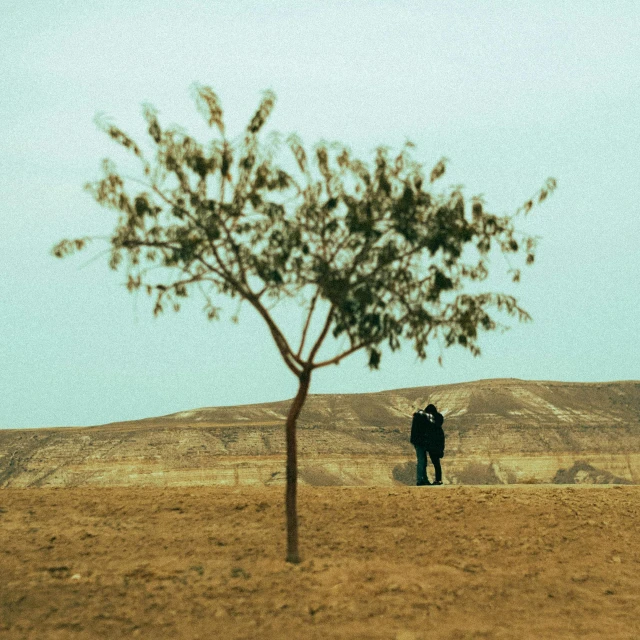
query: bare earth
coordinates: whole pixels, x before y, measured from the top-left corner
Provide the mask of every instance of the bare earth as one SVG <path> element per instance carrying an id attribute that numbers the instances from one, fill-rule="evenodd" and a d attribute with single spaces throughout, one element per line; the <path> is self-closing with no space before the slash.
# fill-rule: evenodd
<path id="1" fill-rule="evenodd" d="M 425 639 L 640 639 L 640 487 L 559 487 L 537 486 L 475 487 L 398 487 L 300 487 L 302 564 L 294 566 L 284 563 L 283 489 L 273 487 L 228 489 L 218 487 L 140 488 L 8 489 L 0 491 L 0 637 L 7 640 L 26 638 L 53 640 L 61 638 L 308 639 L 350 638 L 412 640 Z"/>

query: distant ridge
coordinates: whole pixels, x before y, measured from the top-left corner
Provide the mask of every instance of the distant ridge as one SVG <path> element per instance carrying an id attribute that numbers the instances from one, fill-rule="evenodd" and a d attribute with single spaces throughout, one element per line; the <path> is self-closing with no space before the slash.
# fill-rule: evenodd
<path id="1" fill-rule="evenodd" d="M 426 397 L 431 393 L 441 396 L 438 392 L 446 389 L 455 388 L 479 387 L 494 390 L 500 387 L 523 387 L 532 386 L 537 388 L 544 387 L 579 387 L 585 391 L 594 390 L 609 386 L 636 387 L 640 386 L 640 381 L 629 380 L 598 382 L 533 381 L 514 378 L 495 378 L 474 381 L 415 387 L 408 387 L 370 392 L 321 393 L 309 394 L 308 400 L 321 403 L 323 399 L 356 399 L 364 401 L 368 398 L 377 403 L 377 396 L 416 398 Z M 98 425 L 67 427 L 37 427 L 38 432 L 61 429 L 99 429 L 124 426 L 125 425 L 133 427 L 137 425 L 147 427 L 151 424 L 160 424 L 170 420 L 172 424 L 183 421 L 189 422 L 203 420 L 205 416 L 242 416 L 245 410 L 253 413 L 260 410 L 271 411 L 278 411 L 279 414 L 286 413 L 290 400 L 283 400 L 235 405 L 224 405 L 213 407 L 205 407 L 177 412 L 156 417 L 112 422 Z M 17 431 L 31 431 L 35 428 L 25 428 Z M 450 412 L 447 407 L 442 407 L 445 412 Z M 241 421 L 247 418 L 237 417 Z M 305 416 L 303 411 L 302 421 Z"/>
<path id="2" fill-rule="evenodd" d="M 414 471 L 413 449 L 407 441 L 411 413 L 432 401 L 444 415 L 448 446 L 444 463 L 446 483 L 573 482 L 640 483 L 640 381 L 588 383 L 493 379 L 470 382 L 352 394 L 310 394 L 299 422 L 300 477 L 311 484 L 412 484 Z M 284 426 L 289 400 L 241 406 L 199 408 L 154 418 L 86 427 L 0 431 L 0 486 L 124 485 L 149 484 L 269 484 L 282 482 L 284 453 Z"/>

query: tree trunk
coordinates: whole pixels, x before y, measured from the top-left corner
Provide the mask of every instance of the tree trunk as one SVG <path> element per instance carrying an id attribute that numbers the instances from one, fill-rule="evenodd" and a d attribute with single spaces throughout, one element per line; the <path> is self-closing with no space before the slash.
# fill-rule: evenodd
<path id="1" fill-rule="evenodd" d="M 286 471 L 286 514 L 287 536 L 287 548 L 286 561 L 295 564 L 300 562 L 298 542 L 297 501 L 297 454 L 296 431 L 297 420 L 307 396 L 311 378 L 311 371 L 304 369 L 300 375 L 298 391 L 289 409 L 286 422 L 286 440 L 287 448 Z"/>

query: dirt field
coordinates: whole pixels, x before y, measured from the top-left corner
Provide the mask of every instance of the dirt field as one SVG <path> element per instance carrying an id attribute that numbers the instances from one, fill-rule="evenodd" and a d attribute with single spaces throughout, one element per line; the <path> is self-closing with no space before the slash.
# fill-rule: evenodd
<path id="1" fill-rule="evenodd" d="M 50 640 L 66 638 L 297 639 L 345 638 L 414 640 L 423 639 L 640 639 L 640 487 L 444 487 L 354 488 L 300 488 L 302 564 L 294 566 L 284 563 L 284 523 L 281 488 L 228 490 L 219 488 L 147 489 L 36 489 L 0 491 L 0 638 Z"/>

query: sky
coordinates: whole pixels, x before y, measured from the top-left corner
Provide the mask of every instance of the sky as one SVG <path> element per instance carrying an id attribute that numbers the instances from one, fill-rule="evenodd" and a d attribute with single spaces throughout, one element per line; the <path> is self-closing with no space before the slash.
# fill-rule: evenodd
<path id="1" fill-rule="evenodd" d="M 500 276 L 506 268 L 500 259 L 492 260 L 493 286 L 515 293 L 534 321 L 482 337 L 479 358 L 462 349 L 430 348 L 427 360 L 419 361 L 408 343 L 398 353 L 384 353 L 379 371 L 369 371 L 363 353 L 314 374 L 311 393 L 355 393 L 496 378 L 589 382 L 640 379 L 639 323 L 640 301 L 640 2 L 542 1 L 537 2 L 396 0 L 304 1 L 298 0 L 106 0 L 4 0 L 0 41 L 0 428 L 90 425 L 162 415 L 195 408 L 282 400 L 294 396 L 297 381 L 281 360 L 265 327 L 250 309 L 242 309 L 238 325 L 224 319 L 210 324 L 195 298 L 179 313 L 153 318 L 148 300 L 127 293 L 123 273 L 109 271 L 99 243 L 77 256 L 60 261 L 52 257 L 50 248 L 62 238 L 108 234 L 115 224 L 115 214 L 96 205 L 82 185 L 99 177 L 101 158 L 121 159 L 118 148 L 94 125 L 95 114 L 104 113 L 136 139 L 145 137 L 141 104 L 155 104 L 162 120 L 202 132 L 190 89 L 194 82 L 211 86 L 221 98 L 228 132 L 239 135 L 267 88 L 276 92 L 277 104 L 267 130 L 298 133 L 309 149 L 320 140 L 339 140 L 368 160 L 379 144 L 398 148 L 408 139 L 416 144 L 415 155 L 429 167 L 444 155 L 450 162 L 441 186 L 463 184 L 466 196 L 482 194 L 490 211 L 511 214 L 552 176 L 558 180 L 557 192 L 528 216 L 522 229 L 541 237 L 536 261 L 516 287 Z"/>

